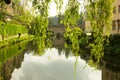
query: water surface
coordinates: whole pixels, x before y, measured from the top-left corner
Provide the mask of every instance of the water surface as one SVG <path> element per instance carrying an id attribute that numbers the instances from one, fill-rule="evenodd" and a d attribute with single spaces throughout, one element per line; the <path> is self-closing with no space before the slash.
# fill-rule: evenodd
<path id="1" fill-rule="evenodd" d="M 45 54 L 41 56 L 37 55 L 34 54 L 34 51 L 26 52 L 24 56 L 24 59 L 22 63 L 20 68 L 19 69 L 15 69 L 12 74 L 11 79 L 12 80 L 102 80 L 101 77 L 101 70 L 95 70 L 88 65 L 84 60 L 79 57 L 77 58 L 73 56 L 72 57 L 72 53 L 67 59 L 65 56 L 64 51 L 63 49 L 60 56 L 58 50 L 59 49 L 54 48 L 50 49 L 49 48 L 45 50 Z M 77 66 L 75 66 L 75 63 L 77 63 Z"/>

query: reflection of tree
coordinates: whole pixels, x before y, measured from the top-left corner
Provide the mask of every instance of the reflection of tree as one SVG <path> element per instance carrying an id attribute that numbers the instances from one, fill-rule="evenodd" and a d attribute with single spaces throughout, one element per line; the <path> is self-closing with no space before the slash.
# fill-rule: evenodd
<path id="1" fill-rule="evenodd" d="M 105 68 L 110 70 L 114 72 L 120 72 L 120 59 L 119 61 L 120 57 L 120 56 L 112 56 L 106 55 L 108 56 L 104 56 L 103 61 L 105 61 L 106 62 L 105 67 Z"/>
<path id="2" fill-rule="evenodd" d="M 1 73 L 3 77 L 3 80 L 10 80 L 12 72 L 13 72 L 15 68 L 19 68 L 20 67 L 22 62 L 24 58 L 24 54 L 22 53 L 20 54 L 15 56 L 5 61 L 2 66 L 2 71 L 1 72 L 3 73 Z"/>
<path id="3" fill-rule="evenodd" d="M 5 78 L 2 80 L 10 80 L 11 74 L 13 72 L 14 68 L 19 68 L 21 66 L 21 62 L 23 61 L 24 56 L 23 51 L 24 51 L 26 47 L 26 43 L 28 42 L 24 41 L 26 42 L 23 42 L 13 45 L 5 47 L 1 49 L 0 50 L 0 77 L 3 78 L 1 77 Z"/>
<path id="4" fill-rule="evenodd" d="M 70 53 L 71 53 L 71 50 L 69 48 L 65 48 L 65 57 L 68 58 Z"/>
<path id="5" fill-rule="evenodd" d="M 41 40 L 36 40 L 34 41 L 35 45 L 34 43 L 35 49 L 35 54 L 43 55 L 44 54 L 44 50 L 49 47 L 50 48 L 52 44 L 51 45 L 51 40 L 49 39 L 42 39 L 38 38 Z M 41 37 L 42 37 L 42 36 L 41 35 Z"/>
<path id="6" fill-rule="evenodd" d="M 61 55 L 63 48 L 59 47 L 57 48 L 58 50 L 58 54 Z"/>

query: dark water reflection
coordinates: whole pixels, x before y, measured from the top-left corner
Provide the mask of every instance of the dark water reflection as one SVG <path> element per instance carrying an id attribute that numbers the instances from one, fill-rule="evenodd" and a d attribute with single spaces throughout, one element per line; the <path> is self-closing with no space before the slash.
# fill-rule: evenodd
<path id="1" fill-rule="evenodd" d="M 78 58 L 78 63 L 76 73 L 76 77 L 74 74 L 75 66 L 74 66 L 76 58 L 75 57 L 71 55 L 70 57 L 66 59 L 64 54 L 63 52 L 65 51 L 62 51 L 61 55 L 58 54 L 58 50 L 55 48 L 51 48 L 53 49 L 49 49 L 45 50 L 45 54 L 41 56 L 35 55 L 34 56 L 33 52 L 27 53 L 24 55 L 24 62 L 23 60 L 21 68 L 17 69 L 16 68 L 12 74 L 12 76 L 11 80 L 101 80 L 101 71 L 99 70 L 93 70 L 93 68 L 92 68 L 88 65 L 87 65 L 85 61 L 80 58 Z M 86 68 L 85 66 L 86 64 Z"/>
<path id="2" fill-rule="evenodd" d="M 102 80 L 120 80 L 120 56 L 119 55 L 117 56 L 113 56 L 105 55 L 105 57 L 103 59 L 103 63 L 102 64 L 104 65 L 101 66 L 102 70 Z"/>

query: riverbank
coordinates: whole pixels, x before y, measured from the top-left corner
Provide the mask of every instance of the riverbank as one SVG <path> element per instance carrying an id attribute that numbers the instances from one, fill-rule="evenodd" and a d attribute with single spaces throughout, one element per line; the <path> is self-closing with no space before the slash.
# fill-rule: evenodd
<path id="1" fill-rule="evenodd" d="M 33 39 L 33 35 L 31 35 L 25 34 L 27 35 L 22 35 L 20 38 L 18 37 L 9 38 L 5 40 L 1 41 L 0 42 L 0 48 L 13 44 L 26 40 L 32 40 Z"/>

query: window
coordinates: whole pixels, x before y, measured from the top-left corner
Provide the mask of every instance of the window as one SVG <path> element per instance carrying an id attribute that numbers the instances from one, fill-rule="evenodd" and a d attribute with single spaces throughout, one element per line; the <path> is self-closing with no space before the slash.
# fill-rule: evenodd
<path id="1" fill-rule="evenodd" d="M 118 30 L 120 30 L 120 19 L 118 19 L 117 22 L 118 26 Z"/>
<path id="2" fill-rule="evenodd" d="M 120 4 L 118 7 L 118 13 L 120 13 Z"/>
<path id="3" fill-rule="evenodd" d="M 116 20 L 113 20 L 112 25 L 112 30 L 116 30 Z"/>
<path id="4" fill-rule="evenodd" d="M 116 11 L 116 6 L 114 6 L 113 8 L 113 12 L 115 15 Z"/>

